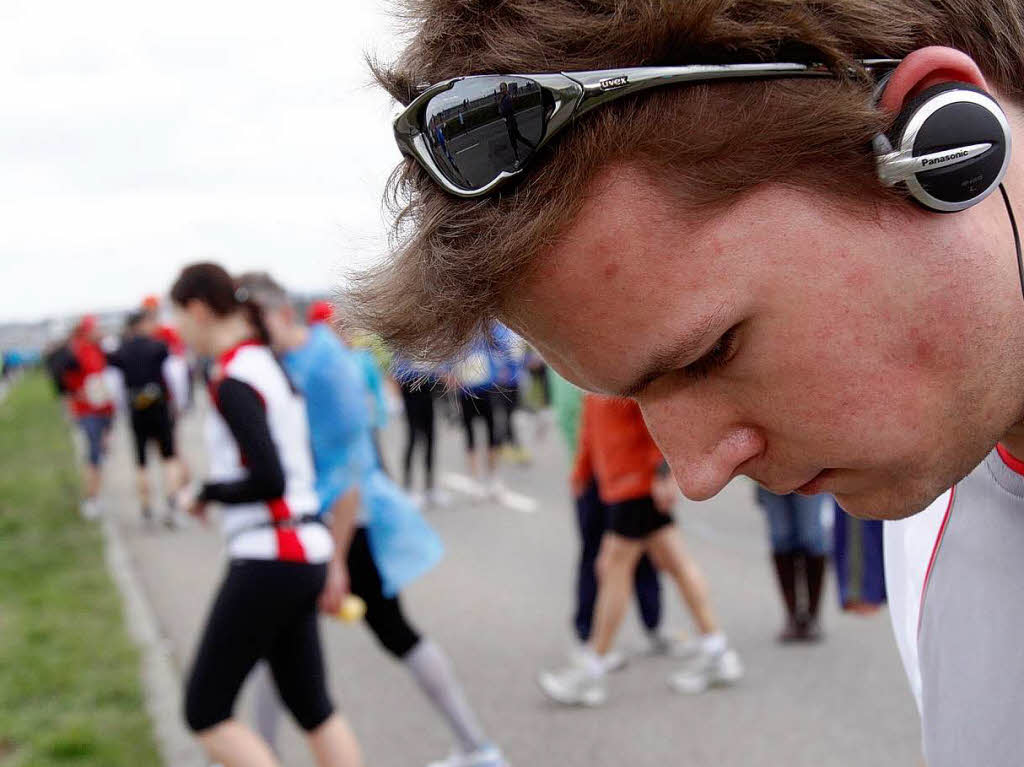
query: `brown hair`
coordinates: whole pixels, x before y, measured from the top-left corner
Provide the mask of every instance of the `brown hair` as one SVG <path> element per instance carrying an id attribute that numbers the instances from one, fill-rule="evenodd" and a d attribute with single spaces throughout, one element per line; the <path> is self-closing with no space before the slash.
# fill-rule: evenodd
<path id="1" fill-rule="evenodd" d="M 179 306 L 184 307 L 193 300 L 197 300 L 206 305 L 215 316 L 223 318 L 238 313 L 243 313 L 260 341 L 269 344 L 269 333 L 264 322 L 260 305 L 249 296 L 246 288 L 237 284 L 225 269 L 216 263 L 204 262 L 190 265 L 184 268 L 171 288 L 170 295 L 173 302 Z"/>
<path id="2" fill-rule="evenodd" d="M 391 260 L 354 276 L 346 298 L 354 319 L 412 357 L 434 360 L 452 354 L 485 328 L 543 252 L 552 246 L 582 205 L 591 179 L 610 163 L 633 163 L 695 215 L 721 208 L 761 183 L 772 182 L 812 187 L 841 200 L 880 201 L 895 194 L 879 185 L 869 144 L 888 119 L 871 106 L 872 81 L 849 73 L 859 57 L 899 58 L 924 45 L 947 45 L 969 53 L 1001 96 L 1024 101 L 1024 5 L 1018 0 L 680 0 L 403 0 L 415 34 L 393 67 L 372 64 L 378 81 L 398 100 L 407 104 L 422 86 L 458 75 L 568 71 L 631 66 L 776 60 L 825 63 L 839 75 L 834 80 L 725 83 L 661 89 L 604 106 L 582 119 L 548 146 L 517 186 L 495 197 L 465 201 L 446 194 L 409 158 L 393 174 L 386 199 L 395 214 Z"/>

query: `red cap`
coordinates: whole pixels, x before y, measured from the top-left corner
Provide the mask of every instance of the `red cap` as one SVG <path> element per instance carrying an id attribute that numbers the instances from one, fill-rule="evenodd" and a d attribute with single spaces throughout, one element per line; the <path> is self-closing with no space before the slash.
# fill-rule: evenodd
<path id="1" fill-rule="evenodd" d="M 144 297 L 141 303 L 141 308 L 145 310 L 155 310 L 159 308 L 160 304 L 160 300 L 158 296 L 151 294 Z"/>
<path id="2" fill-rule="evenodd" d="M 97 326 L 97 318 L 93 315 L 85 315 L 80 320 L 76 328 L 76 333 L 80 335 L 85 335 L 95 330 Z"/>
<path id="3" fill-rule="evenodd" d="M 307 314 L 307 320 L 310 324 L 330 322 L 333 316 L 333 308 L 328 301 L 314 301 L 309 307 Z"/>

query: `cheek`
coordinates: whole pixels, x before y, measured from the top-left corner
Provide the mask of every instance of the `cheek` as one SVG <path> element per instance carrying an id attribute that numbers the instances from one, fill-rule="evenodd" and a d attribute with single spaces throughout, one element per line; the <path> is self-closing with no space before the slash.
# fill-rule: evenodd
<path id="1" fill-rule="evenodd" d="M 778 341 L 756 361 L 755 388 L 759 393 L 747 400 L 759 402 L 761 412 L 757 416 L 775 450 L 800 452 L 801 458 L 824 461 L 838 465 L 871 463 L 891 459 L 910 450 L 908 443 L 918 440 L 929 425 L 929 413 L 935 402 L 947 395 L 933 375 L 895 342 L 890 331 L 872 318 L 832 317 L 820 321 L 811 333 L 788 337 L 777 332 L 774 336 Z M 924 358 L 937 354 L 930 341 L 921 338 L 916 341 Z"/>

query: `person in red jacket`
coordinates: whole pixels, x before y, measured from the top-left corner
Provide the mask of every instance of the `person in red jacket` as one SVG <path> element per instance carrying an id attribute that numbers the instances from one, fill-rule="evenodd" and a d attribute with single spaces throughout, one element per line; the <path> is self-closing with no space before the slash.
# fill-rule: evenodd
<path id="1" fill-rule="evenodd" d="M 650 434 L 636 402 L 588 394 L 584 397 L 576 462 L 573 474 L 574 490 L 578 496 L 594 481 L 607 514 L 607 526 L 597 563 L 598 593 L 594 626 L 588 646 L 571 667 L 557 672 L 543 672 L 538 680 L 543 691 L 557 703 L 596 706 L 607 700 L 605 656 L 610 652 L 630 598 L 636 565 L 645 552 L 657 567 L 673 579 L 701 634 L 685 666 L 669 678 L 670 685 L 679 692 L 699 693 L 711 686 L 736 682 L 743 674 L 741 661 L 718 626 L 702 574 L 685 549 L 682 537 L 670 516 L 677 494 L 675 483 L 658 448 Z"/>
<path id="2" fill-rule="evenodd" d="M 95 316 L 88 315 L 83 317 L 75 329 L 69 342 L 70 355 L 62 375 L 62 381 L 71 413 L 85 435 L 87 447 L 87 461 L 84 472 L 85 496 L 81 508 L 82 514 L 88 518 L 95 518 L 100 512 L 98 501 L 101 477 L 100 469 L 105 452 L 104 443 L 111 424 L 114 410 L 112 398 L 105 377 L 106 357 L 99 343 L 99 333 Z"/>

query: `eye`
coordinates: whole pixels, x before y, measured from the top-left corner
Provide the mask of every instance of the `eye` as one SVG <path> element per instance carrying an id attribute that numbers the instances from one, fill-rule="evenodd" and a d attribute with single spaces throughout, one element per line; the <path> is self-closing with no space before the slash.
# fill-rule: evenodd
<path id="1" fill-rule="evenodd" d="M 683 373 L 693 380 L 703 380 L 716 370 L 720 369 L 729 362 L 735 352 L 736 340 L 738 325 L 732 327 L 717 340 L 713 347 L 706 352 L 701 358 L 682 369 Z"/>

